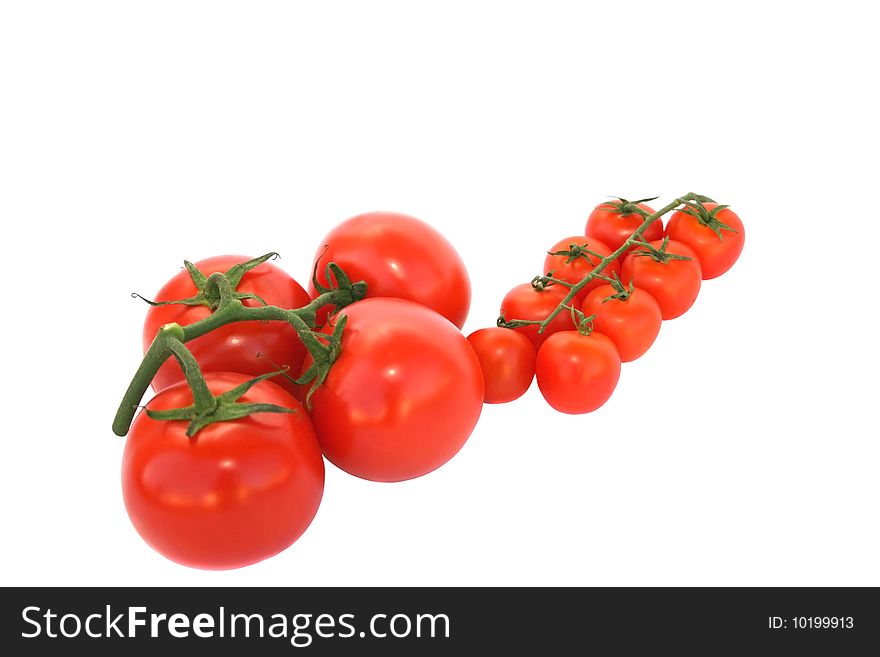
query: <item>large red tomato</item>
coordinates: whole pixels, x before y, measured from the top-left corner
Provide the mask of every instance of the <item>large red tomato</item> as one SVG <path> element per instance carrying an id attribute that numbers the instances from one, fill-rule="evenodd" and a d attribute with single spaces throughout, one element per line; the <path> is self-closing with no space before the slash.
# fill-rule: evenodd
<path id="1" fill-rule="evenodd" d="M 502 301 L 500 313 L 507 320 L 544 320 L 558 306 L 570 290 L 561 285 L 551 285 L 541 290 L 537 290 L 530 284 L 522 284 L 514 287 L 507 293 Z M 548 325 L 541 334 L 537 325 L 527 325 L 513 329 L 529 338 L 537 349 L 551 335 L 557 331 L 573 329 L 574 325 L 570 311 L 563 309 Z"/>
<path id="2" fill-rule="evenodd" d="M 584 335 L 576 331 L 561 331 L 551 336 L 539 349 L 536 362 L 536 377 L 539 388 L 546 401 L 555 409 L 563 413 L 578 414 L 591 412 L 602 406 L 611 396 L 618 382 L 621 370 L 621 360 L 612 341 L 604 335 L 594 332 Z"/>
<path id="3" fill-rule="evenodd" d="M 648 292 L 659 304 L 664 320 L 675 318 L 687 311 L 693 304 L 700 290 L 702 277 L 700 264 L 695 252 L 685 244 L 670 240 L 666 248 L 666 253 L 688 257 L 688 260 L 672 259 L 661 261 L 648 254 L 646 250 L 641 248 L 630 253 L 624 260 L 621 271 L 621 278 L 625 285 L 632 281 L 635 286 Z M 658 250 L 662 247 L 663 240 L 649 243 Z"/>
<path id="4" fill-rule="evenodd" d="M 593 271 L 600 261 L 612 253 L 612 249 L 598 239 L 581 236 L 574 236 L 558 241 L 549 251 L 544 262 L 544 273 L 553 272 L 552 277 L 577 285 L 587 274 Z M 572 302 L 575 307 L 579 307 L 589 291 L 606 283 L 601 278 L 594 278 L 577 295 Z M 619 273 L 619 262 L 614 258 L 600 273 L 610 278 Z M 571 256 L 551 254 L 562 251 L 571 252 L 573 244 L 582 254 L 569 261 Z M 591 251 L 599 256 L 593 255 L 586 252 Z"/>
<path id="5" fill-rule="evenodd" d="M 688 245 L 696 253 L 701 265 L 703 279 L 711 279 L 719 276 L 729 270 L 741 254 L 744 245 L 745 233 L 743 223 L 735 213 L 727 207 L 717 210 L 718 206 L 714 203 L 705 203 L 703 207 L 707 212 L 705 216 L 700 213 L 692 214 L 680 210 L 673 213 L 667 227 L 667 232 L 672 239 Z"/>
<path id="6" fill-rule="evenodd" d="M 389 298 L 367 298 L 346 307 L 342 312 L 348 319 L 342 335 L 340 355 L 333 364 L 325 381 L 315 391 L 311 399 L 311 415 L 325 456 L 343 470 L 366 479 L 391 482 L 419 477 L 441 466 L 459 451 L 472 432 L 482 410 L 484 386 L 479 360 L 465 337 L 445 318 L 424 306 L 405 300 Z M 310 365 L 311 357 L 307 356 L 303 369 Z"/>
<path id="7" fill-rule="evenodd" d="M 477 330 L 467 337 L 480 362 L 485 384 L 484 402 L 489 403 L 505 403 L 517 399 L 529 388 L 534 377 L 536 352 L 533 344 L 526 336 L 519 332 L 510 329 L 498 327 L 490 327 Z"/>
<path id="8" fill-rule="evenodd" d="M 125 444 L 122 468 L 123 493 L 126 509 L 137 531 L 154 549 L 175 562 L 206 569 L 226 569 L 244 566 L 272 556 L 289 546 L 306 530 L 317 510 L 323 494 L 324 468 L 320 450 L 311 422 L 303 408 L 289 393 L 268 380 L 255 384 L 239 401 L 274 404 L 294 409 L 295 413 L 262 413 L 231 421 L 210 424 L 190 439 L 185 433 L 188 421 L 155 421 L 142 411 L 135 420 Z M 189 386 L 184 382 L 162 390 L 146 406 L 155 411 L 189 406 L 193 400 Z M 212 372 L 205 375 L 209 389 L 216 395 L 229 390 L 251 378 L 239 373 Z"/>
<path id="9" fill-rule="evenodd" d="M 588 218 L 585 229 L 585 236 L 593 237 L 603 242 L 613 251 L 617 250 L 643 222 L 644 218 L 639 212 L 628 211 L 629 202 L 618 200 L 600 204 L 591 213 Z M 661 219 L 657 219 L 647 227 L 642 236 L 643 241 L 653 241 L 663 238 L 663 227 Z M 637 207 L 653 215 L 654 210 L 644 203 L 637 203 Z"/>
<path id="10" fill-rule="evenodd" d="M 417 302 L 439 313 L 461 328 L 467 317 L 471 296 L 470 281 L 463 261 L 450 243 L 438 232 L 426 223 L 408 215 L 391 212 L 374 212 L 356 216 L 343 222 L 331 231 L 320 244 L 315 257 L 318 280 L 323 285 L 328 286 L 324 270 L 327 263 L 336 262 L 354 283 L 360 280 L 367 282 L 367 297 L 395 297 Z M 308 289 L 313 298 L 318 294 L 311 281 Z M 318 316 L 321 323 L 326 316 L 326 310 Z"/>
<path id="11" fill-rule="evenodd" d="M 203 372 L 224 371 L 238 372 L 255 376 L 286 367 L 295 374 L 301 366 L 306 350 L 294 329 L 287 322 L 267 322 L 249 321 L 228 324 L 188 342 L 187 347 L 197 359 Z M 266 262 L 244 274 L 237 288 L 239 292 L 255 294 L 269 304 L 287 309 L 301 307 L 310 303 L 310 297 L 298 283 L 282 270 Z M 143 332 L 143 348 L 147 351 L 160 327 L 173 321 L 184 327 L 209 316 L 212 311 L 205 305 L 190 306 L 179 304 L 152 306 L 148 310 Z M 197 294 L 197 289 L 187 270 L 182 270 L 163 286 L 155 298 L 156 301 L 169 301 L 187 298 Z M 225 272 L 234 265 L 248 261 L 250 257 L 227 255 L 208 258 L 194 264 L 206 277 L 216 272 Z M 153 380 L 154 389 L 159 390 L 185 379 L 176 358 L 169 358 L 160 368 Z M 295 388 L 289 380 L 279 377 L 278 383 L 293 393 Z M 247 306 L 261 305 L 255 300 L 246 299 L 242 302 Z"/>

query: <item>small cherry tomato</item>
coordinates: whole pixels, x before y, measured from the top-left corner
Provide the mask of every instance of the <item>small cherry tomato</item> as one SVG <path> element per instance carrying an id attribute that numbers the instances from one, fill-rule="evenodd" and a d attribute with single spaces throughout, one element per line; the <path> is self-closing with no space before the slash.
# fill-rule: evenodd
<path id="1" fill-rule="evenodd" d="M 515 286 L 507 293 L 502 301 L 500 313 L 507 320 L 519 319 L 524 320 L 543 320 L 555 309 L 568 293 L 568 289 L 560 285 L 550 285 L 542 290 L 536 290 L 530 283 Z M 557 331 L 570 329 L 574 327 L 570 311 L 563 309 L 550 323 L 543 332 L 539 334 L 537 325 L 528 325 L 513 329 L 529 338 L 536 349 L 551 335 Z"/>
<path id="2" fill-rule="evenodd" d="M 582 310 L 587 316 L 596 314 L 593 320 L 594 330 L 608 337 L 615 344 L 622 362 L 629 362 L 638 358 L 646 352 L 654 342 L 660 330 L 662 322 L 662 312 L 656 300 L 647 291 L 634 287 L 621 291 L 607 284 L 590 291 L 583 303 Z"/>
<path id="3" fill-rule="evenodd" d="M 688 208 L 688 211 L 678 210 L 672 214 L 667 227 L 667 233 L 672 239 L 687 245 L 696 253 L 701 265 L 703 279 L 711 279 L 719 276 L 729 270 L 737 260 L 741 253 L 744 245 L 745 233 L 743 224 L 739 217 L 729 208 L 712 203 L 704 203 L 702 209 Z"/>
<path id="4" fill-rule="evenodd" d="M 459 451 L 473 431 L 482 409 L 484 393 L 483 378 L 478 358 L 464 336 L 444 317 L 424 306 L 406 300 L 389 298 L 368 298 L 345 307 L 339 314 L 348 317 L 341 338 L 341 349 L 325 380 L 313 393 L 311 414 L 324 455 L 341 469 L 364 479 L 391 482 L 419 477 L 443 465 Z M 310 354 L 303 365 L 304 370 L 312 364 Z M 323 330 L 332 334 L 332 325 Z"/>
<path id="5" fill-rule="evenodd" d="M 579 283 L 585 276 L 591 272 L 600 261 L 612 253 L 612 249 L 598 239 L 581 236 L 574 236 L 558 241 L 549 251 L 544 262 L 544 272 L 553 277 L 574 284 Z M 605 283 L 602 279 L 594 278 L 577 294 L 571 303 L 578 308 L 589 291 Z M 610 277 L 619 273 L 619 262 L 615 259 L 604 268 L 600 273 Z M 559 252 L 567 252 L 566 254 L 552 255 Z"/>
<path id="6" fill-rule="evenodd" d="M 588 218 L 585 229 L 585 236 L 596 238 L 604 243 L 613 251 L 617 250 L 633 233 L 644 221 L 644 216 L 635 210 L 635 206 L 651 215 L 655 211 L 643 202 L 630 202 L 623 199 L 599 204 L 591 213 Z M 659 218 L 648 226 L 642 235 L 643 241 L 652 241 L 661 239 L 664 235 L 662 222 Z"/>
<path id="7" fill-rule="evenodd" d="M 608 337 L 594 331 L 586 336 L 577 331 L 560 331 L 549 337 L 538 351 L 536 362 L 536 379 L 542 394 L 551 407 L 563 413 L 578 414 L 591 412 L 599 408 L 610 398 L 618 382 L 621 369 L 621 360 L 613 343 Z"/>
<path id="8" fill-rule="evenodd" d="M 122 467 L 122 482 L 125 507 L 135 528 L 150 546 L 171 560 L 189 566 L 207 569 L 237 568 L 265 559 L 288 547 L 306 530 L 316 513 L 323 494 L 324 466 L 316 435 L 305 409 L 286 391 L 271 381 L 260 381 L 240 398 L 241 403 L 265 403 L 291 408 L 293 413 L 262 413 L 208 425 L 191 438 L 185 434 L 189 421 L 153 420 L 143 411 L 135 419 L 125 444 Z M 161 390 L 146 406 L 154 411 L 185 407 L 193 403 L 192 392 L 185 381 Z M 212 393 L 218 396 L 252 378 L 240 373 L 207 372 L 204 379 Z"/>
<path id="9" fill-rule="evenodd" d="M 497 327 L 478 329 L 469 335 L 468 339 L 480 362 L 485 384 L 484 403 L 505 403 L 515 400 L 525 393 L 534 378 L 536 353 L 533 343 L 524 335 L 514 330 Z"/>
<path id="10" fill-rule="evenodd" d="M 660 307 L 664 320 L 673 319 L 685 313 L 693 304 L 700 290 L 702 278 L 700 263 L 695 252 L 685 244 L 666 239 L 650 242 L 653 252 L 642 247 L 632 252 L 625 258 L 621 270 L 621 279 L 624 284 L 631 282 L 637 287 L 646 291 L 654 298 Z M 686 260 L 674 258 L 680 256 L 690 258 Z"/>

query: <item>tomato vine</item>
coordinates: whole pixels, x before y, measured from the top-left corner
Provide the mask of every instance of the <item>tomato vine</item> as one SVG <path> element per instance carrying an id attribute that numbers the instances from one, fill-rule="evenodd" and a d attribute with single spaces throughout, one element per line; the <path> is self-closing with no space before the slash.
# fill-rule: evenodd
<path id="1" fill-rule="evenodd" d="M 353 283 L 341 268 L 333 262 L 327 264 L 324 272 L 326 280 L 332 282 L 331 287 L 316 284 L 320 294 L 308 304 L 300 308 L 286 309 L 270 305 L 253 295 L 238 293 L 235 288 L 244 274 L 276 254 L 270 253 L 235 266 L 224 273 L 219 272 L 206 276 L 189 262 L 185 264 L 199 292 L 191 298 L 165 302 L 146 301 L 152 305 L 179 303 L 186 305 L 206 305 L 213 309 L 212 314 L 200 321 L 184 326 L 174 323 L 165 325 L 158 331 L 120 402 L 112 427 L 116 435 L 123 436 L 127 434 L 143 396 L 162 364 L 172 356 L 179 362 L 193 394 L 193 407 L 152 414 L 158 419 L 189 419 L 191 423 L 187 433 L 191 436 L 209 423 L 233 419 L 257 412 L 287 412 L 282 406 L 240 404 L 236 401 L 250 386 L 275 374 L 287 374 L 281 371 L 259 377 L 216 397 L 209 391 L 198 363 L 184 343 L 232 322 L 255 321 L 286 321 L 292 326 L 313 358 L 311 366 L 294 381 L 299 385 L 312 384 L 307 397 L 307 404 L 314 389 L 322 383 L 338 355 L 342 332 L 346 324 L 344 315 L 338 319 L 332 332 L 328 334 L 315 330 L 317 310 L 328 305 L 338 310 L 366 296 L 366 283 L 362 281 Z M 243 305 L 243 299 L 253 299 L 262 305 L 254 307 Z"/>

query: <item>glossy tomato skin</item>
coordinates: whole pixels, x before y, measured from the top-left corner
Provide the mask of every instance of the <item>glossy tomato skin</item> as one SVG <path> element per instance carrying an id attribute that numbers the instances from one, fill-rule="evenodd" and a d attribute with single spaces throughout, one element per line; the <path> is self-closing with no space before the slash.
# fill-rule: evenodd
<path id="1" fill-rule="evenodd" d="M 594 331 L 586 336 L 576 331 L 560 331 L 549 338 L 538 351 L 536 363 L 536 376 L 538 385 L 545 399 L 555 410 L 569 414 L 581 414 L 591 412 L 602 406 L 611 396 L 618 382 L 621 369 L 621 360 L 612 341 L 607 337 Z"/>
<path id="2" fill-rule="evenodd" d="M 659 305 L 649 293 L 639 288 L 634 288 L 627 299 L 610 299 L 617 291 L 610 285 L 606 284 L 591 291 L 587 296 L 581 310 L 588 316 L 596 314 L 593 325 L 595 331 L 606 336 L 613 342 L 619 353 L 622 362 L 630 362 L 642 356 L 651 346 L 659 333 L 662 323 L 662 313 Z"/>
<path id="3" fill-rule="evenodd" d="M 612 253 L 612 249 L 603 242 L 595 238 L 580 236 L 574 236 L 558 241 L 550 250 L 544 261 L 544 273 L 554 272 L 552 277 L 574 284 L 579 283 L 585 276 L 591 272 L 600 261 Z M 601 259 L 594 256 L 579 257 L 566 264 L 568 257 L 563 255 L 549 255 L 552 253 L 569 249 L 572 244 L 582 246 L 601 255 Z M 604 284 L 601 279 L 594 278 L 577 294 L 572 303 L 578 308 L 589 291 Z M 599 273 L 611 277 L 619 273 L 619 263 L 616 258 Z"/>
<path id="4" fill-rule="evenodd" d="M 463 261 L 449 241 L 427 223 L 408 215 L 391 212 L 373 212 L 356 216 L 343 222 L 331 231 L 320 244 L 316 254 L 318 281 L 327 286 L 324 269 L 328 262 L 336 262 L 354 283 L 363 279 L 367 284 L 367 297 L 390 297 L 406 299 L 426 306 L 439 313 L 460 328 L 464 325 L 470 307 L 471 289 L 469 277 Z M 313 298 L 318 294 L 311 281 L 308 291 Z M 326 310 L 319 315 L 319 320 L 326 319 Z"/>
<path id="5" fill-rule="evenodd" d="M 740 256 L 744 245 L 745 233 L 743 223 L 733 211 L 728 208 L 718 212 L 717 219 L 737 232 L 721 229 L 721 238 L 709 227 L 700 222 L 696 216 L 680 211 L 673 212 L 666 231 L 672 239 L 687 245 L 695 252 L 700 262 L 704 280 L 718 277 L 730 269 Z M 718 205 L 714 203 L 705 203 L 706 210 L 712 210 Z"/>
<path id="6" fill-rule="evenodd" d="M 232 371 L 256 376 L 287 366 L 290 372 L 297 372 L 301 366 L 306 350 L 294 329 L 285 322 L 238 322 L 226 325 L 188 342 L 187 346 L 198 360 L 203 372 Z M 267 262 L 261 264 L 243 276 L 237 290 L 258 295 L 269 304 L 289 309 L 307 305 L 311 299 L 303 288 L 284 271 Z M 160 327 L 173 321 L 184 327 L 209 316 L 212 311 L 206 306 L 189 306 L 174 304 L 165 306 L 151 306 L 148 310 L 143 332 L 143 347 L 146 353 Z M 162 287 L 154 300 L 167 301 L 187 298 L 196 294 L 197 290 L 188 272 L 182 269 Z M 207 276 L 216 272 L 224 272 L 234 265 L 250 260 L 247 256 L 228 255 L 209 258 L 195 263 L 199 270 Z M 153 380 L 153 388 L 158 391 L 185 379 L 176 359 L 171 358 L 162 365 Z M 286 379 L 279 377 L 277 383 L 293 393 L 295 387 Z M 259 306 L 258 301 L 244 300 L 245 306 Z"/>
<path id="7" fill-rule="evenodd" d="M 391 298 L 367 298 L 346 307 L 341 313 L 348 317 L 343 333 L 340 356 L 333 364 L 325 381 L 313 394 L 311 414 L 324 455 L 338 467 L 356 476 L 373 481 L 393 482 L 419 477 L 443 465 L 459 451 L 473 431 L 482 409 L 484 386 L 479 360 L 467 340 L 451 322 L 428 308 L 410 301 Z M 303 369 L 311 363 L 308 355 Z"/>
<path id="8" fill-rule="evenodd" d="M 671 260 L 665 263 L 661 263 L 646 255 L 639 255 L 638 251 L 631 253 L 625 258 L 621 270 L 621 279 L 626 286 L 632 280 L 635 286 L 648 292 L 659 303 L 664 321 L 681 316 L 692 306 L 700 290 L 702 278 L 700 263 L 695 252 L 685 244 L 670 239 L 667 249 L 668 253 L 686 256 L 691 260 Z M 656 248 L 660 248 L 662 240 L 650 243 Z"/>
<path id="9" fill-rule="evenodd" d="M 536 352 L 533 344 L 526 336 L 514 330 L 498 327 L 490 327 L 477 330 L 467 337 L 479 360 L 485 384 L 484 403 L 505 403 L 515 400 L 524 394 L 530 386 L 534 377 Z"/>
<path id="10" fill-rule="evenodd" d="M 560 285 L 552 285 L 540 291 L 534 289 L 531 284 L 522 284 L 514 287 L 506 294 L 502 301 L 500 313 L 507 320 L 519 319 L 524 320 L 543 320 L 555 309 L 568 293 L 568 289 Z M 528 337 L 537 350 L 549 336 L 558 331 L 572 329 L 574 325 L 569 311 L 562 310 L 546 328 L 544 332 L 539 334 L 537 325 L 529 325 L 512 329 Z"/>
<path id="11" fill-rule="evenodd" d="M 637 213 L 623 214 L 611 207 L 606 202 L 596 207 L 589 216 L 585 228 L 585 235 L 602 241 L 613 251 L 617 250 L 643 222 L 644 217 Z M 652 241 L 660 239 L 664 236 L 662 221 L 658 219 L 650 224 L 642 235 L 643 241 Z M 653 215 L 654 210 L 644 203 L 639 203 L 638 207 Z"/>
<path id="12" fill-rule="evenodd" d="M 187 421 L 153 421 L 143 411 L 137 416 L 127 439 L 122 463 L 122 480 L 125 505 L 134 526 L 148 544 L 169 559 L 188 566 L 207 569 L 231 569 L 251 564 L 276 554 L 293 543 L 306 530 L 317 510 L 323 494 L 324 468 L 319 445 L 307 413 L 289 393 L 269 380 L 256 384 L 239 401 L 272 403 L 295 409 L 294 413 L 261 413 L 237 420 L 208 425 L 192 438 L 185 436 Z M 154 411 L 186 406 L 193 402 L 189 387 L 183 382 L 162 390 L 146 406 Z M 240 373 L 210 372 L 204 377 L 214 395 L 230 389 L 251 378 Z"/>

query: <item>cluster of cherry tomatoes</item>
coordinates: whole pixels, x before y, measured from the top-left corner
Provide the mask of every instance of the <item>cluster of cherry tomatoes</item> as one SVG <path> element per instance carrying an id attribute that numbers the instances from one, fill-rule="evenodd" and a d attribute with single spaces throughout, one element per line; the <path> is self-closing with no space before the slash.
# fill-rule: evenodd
<path id="1" fill-rule="evenodd" d="M 171 328 L 193 326 L 221 311 L 206 292 L 208 277 L 219 272 L 244 307 L 316 308 L 306 337 L 329 340 L 342 327 L 335 359 L 318 385 L 309 391 L 295 379 L 313 366 L 313 351 L 305 347 L 300 330 L 285 321 L 234 321 L 206 331 L 195 330 L 184 345 L 198 366 L 184 371 L 187 360 L 170 358 L 152 370 L 155 395 L 131 425 L 123 457 L 123 494 L 128 515 L 143 538 L 164 556 L 186 565 L 214 569 L 240 567 L 274 555 L 296 541 L 315 517 L 324 491 L 324 457 L 350 474 L 374 481 L 393 482 L 419 477 L 441 466 L 459 451 L 477 424 L 483 403 L 509 402 L 524 393 L 536 375 L 540 390 L 553 407 L 568 413 L 590 412 L 608 400 L 618 380 L 621 363 L 640 357 L 654 341 L 662 320 L 679 316 L 695 301 L 701 279 L 719 275 L 732 265 L 742 247 L 743 227 L 731 210 L 708 203 L 697 208 L 707 216 L 675 213 L 664 230 L 659 220 L 644 230 L 645 245 L 604 267 L 540 332 L 538 325 L 482 329 L 465 338 L 461 332 L 470 307 L 471 287 L 465 265 L 448 241 L 426 223 L 405 215 L 382 211 L 358 216 L 341 223 L 318 244 L 307 289 L 274 264 L 241 256 L 219 256 L 191 264 L 171 278 L 151 303 L 144 326 L 145 367 L 158 334 Z M 585 235 L 560 240 L 549 252 L 540 284 L 516 286 L 503 300 L 502 315 L 509 320 L 544 320 L 561 304 L 570 290 L 638 230 L 644 216 L 623 201 L 599 206 L 589 218 Z M 322 305 L 325 291 L 334 289 L 329 263 L 335 263 L 350 280 L 366 282 L 366 297 L 339 309 Z M 227 421 L 202 422 L 214 407 L 242 410 Z M 201 421 L 197 434 L 183 417 Z"/>
<path id="2" fill-rule="evenodd" d="M 645 227 L 638 241 L 615 258 L 611 258 L 655 211 L 644 203 L 621 200 L 598 205 L 589 216 L 584 233 L 560 240 L 549 249 L 544 262 L 545 276 L 513 288 L 502 298 L 500 327 L 513 319 L 537 322 L 549 318 L 558 307 L 564 308 L 543 326 L 536 323 L 511 328 L 483 328 L 468 336 L 484 368 L 487 403 L 505 403 L 522 396 L 536 376 L 540 391 L 553 409 L 578 415 L 596 410 L 610 398 L 620 378 L 621 363 L 636 360 L 651 347 L 664 321 L 681 316 L 694 304 L 703 280 L 720 276 L 734 264 L 743 249 L 744 229 L 739 217 L 726 206 L 696 201 L 674 212 L 665 228 L 659 217 Z M 593 278 L 573 294 L 571 288 L 596 270 Z"/>

